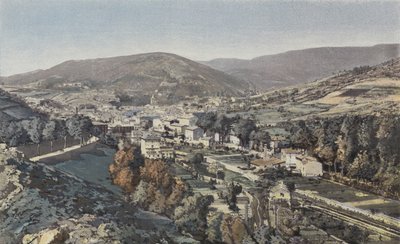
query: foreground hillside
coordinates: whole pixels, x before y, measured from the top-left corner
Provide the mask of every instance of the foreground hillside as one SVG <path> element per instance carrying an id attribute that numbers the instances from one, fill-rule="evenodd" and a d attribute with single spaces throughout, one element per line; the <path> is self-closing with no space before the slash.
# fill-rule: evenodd
<path id="1" fill-rule="evenodd" d="M 234 59 L 216 59 L 204 63 L 214 68 L 225 72 L 235 77 L 251 82 L 260 89 L 275 87 L 283 87 L 303 83 L 328 76 L 339 71 L 350 69 L 357 66 L 372 65 L 376 65 L 393 58 L 399 57 L 399 44 L 384 44 L 370 47 L 326 47 L 292 51 L 273 55 L 260 56 L 250 60 Z"/>
<path id="2" fill-rule="evenodd" d="M 104 88 L 133 95 L 138 94 L 142 95 L 153 96 L 157 100 L 176 101 L 187 96 L 232 95 L 238 95 L 248 88 L 248 83 L 242 82 L 220 71 L 215 70 L 207 66 L 173 54 L 163 53 L 149 53 L 129 56 L 74 61 L 74 60 L 65 62 L 46 70 L 42 70 L 3 78 L 2 82 L 7 84 L 49 89 L 71 89 L 86 88 L 93 89 Z"/>
<path id="3" fill-rule="evenodd" d="M 93 184 L 49 166 L 19 160 L 16 154 L 2 148 L 0 152 L 0 243 L 5 244 L 24 243 L 28 244 L 55 243 L 130 243 L 132 239 L 142 243 L 155 243 L 163 239 L 173 242 L 180 236 L 176 231 L 172 222 L 163 217 L 141 211 L 126 202 L 118 194 L 110 192 L 102 186 Z M 190 242 L 189 238 L 185 239 Z"/>

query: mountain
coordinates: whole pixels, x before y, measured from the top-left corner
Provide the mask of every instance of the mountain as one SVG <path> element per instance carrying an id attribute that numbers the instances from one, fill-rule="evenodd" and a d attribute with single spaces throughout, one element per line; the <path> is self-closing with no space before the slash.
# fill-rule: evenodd
<path id="1" fill-rule="evenodd" d="M 273 55 L 260 56 L 250 60 L 236 59 L 216 59 L 209 61 L 203 63 L 211 67 L 225 72 L 239 79 L 253 83 L 257 88 L 261 90 L 274 87 L 283 87 L 323 78 L 339 71 L 350 69 L 357 66 L 376 65 L 393 58 L 399 57 L 399 44 L 382 44 L 369 47 L 325 47 L 291 51 Z"/>
<path id="2" fill-rule="evenodd" d="M 240 94 L 250 86 L 250 85 L 220 71 L 215 70 L 207 66 L 173 54 L 163 53 L 148 53 L 136 55 L 75 61 L 76 60 L 67 61 L 51 68 L 46 70 L 41 70 L 2 78 L 1 82 L 7 84 L 13 84 L 48 89 L 70 89 L 80 87 L 101 89 L 102 88 L 127 93 L 133 95 L 143 95 L 160 97 L 166 100 L 173 101 L 178 100 L 187 96 L 204 96 L 221 94 L 228 95 L 236 95 Z"/>

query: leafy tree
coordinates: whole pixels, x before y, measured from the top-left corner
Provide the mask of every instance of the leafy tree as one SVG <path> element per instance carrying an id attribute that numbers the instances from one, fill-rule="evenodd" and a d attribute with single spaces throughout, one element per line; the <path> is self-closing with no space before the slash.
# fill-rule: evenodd
<path id="1" fill-rule="evenodd" d="M 314 144 L 315 139 L 312 134 L 312 130 L 305 125 L 307 124 L 303 121 L 299 121 L 290 129 L 291 137 L 291 143 L 295 146 L 299 148 L 307 149 L 313 146 Z"/>
<path id="2" fill-rule="evenodd" d="M 26 130 L 25 129 L 21 123 L 13 121 L 9 122 L 11 123 L 3 123 L 3 125 L 1 129 L 2 140 L 10 146 L 14 147 L 19 145 L 21 144 L 25 144 L 29 141 L 29 137 Z"/>
<path id="3" fill-rule="evenodd" d="M 37 154 L 39 155 L 40 148 L 40 144 L 42 140 L 42 133 L 45 125 L 42 119 L 38 117 L 34 117 L 32 120 L 28 120 L 24 121 L 23 122 L 24 127 L 30 139 L 33 143 L 37 144 Z"/>
<path id="4" fill-rule="evenodd" d="M 255 130 L 250 133 L 250 138 L 253 142 L 253 145 L 254 149 L 262 150 L 261 146 L 262 147 L 266 145 L 269 147 L 269 143 L 271 142 L 271 138 L 268 132 L 266 131 Z"/>
<path id="5" fill-rule="evenodd" d="M 192 156 L 189 160 L 190 163 L 195 164 L 201 164 L 203 162 L 204 158 L 203 154 L 201 153 L 196 153 L 196 154 Z"/>
<path id="6" fill-rule="evenodd" d="M 183 205 L 176 208 L 175 211 L 174 218 L 175 222 L 179 229 L 184 230 L 194 235 L 197 239 L 202 240 L 206 240 L 207 221 L 207 217 L 209 210 L 208 208 L 214 200 L 212 196 L 208 195 L 204 196 L 199 193 L 196 193 L 192 196 L 187 197 L 182 201 Z"/>
<path id="7" fill-rule="evenodd" d="M 222 243 L 222 238 L 223 240 L 222 234 L 221 227 L 223 219 L 223 213 L 221 212 L 211 212 L 209 217 L 208 220 L 208 224 L 207 222 L 208 227 L 206 231 L 207 236 L 207 240 L 211 242 L 212 243 Z"/>
<path id="8" fill-rule="evenodd" d="M 218 114 L 217 118 L 214 125 L 213 131 L 218 132 L 220 135 L 220 142 L 223 143 L 224 143 L 225 138 L 227 137 L 231 129 L 233 124 L 237 119 L 238 118 L 230 118 L 223 114 Z"/>
<path id="9" fill-rule="evenodd" d="M 198 127 L 202 128 L 206 133 L 208 130 L 212 130 L 217 119 L 217 114 L 213 112 L 208 112 L 200 116 L 196 123 Z"/>
<path id="10" fill-rule="evenodd" d="M 236 134 L 240 141 L 241 146 L 244 147 L 249 144 L 250 138 L 250 134 L 257 129 L 256 125 L 254 120 L 250 119 L 244 119 L 242 118 L 235 124 L 234 129 L 234 130 Z"/>
<path id="11" fill-rule="evenodd" d="M 50 141 L 51 145 L 51 151 L 53 151 L 53 139 L 54 141 L 57 137 L 56 129 L 57 125 L 55 121 L 48 121 L 45 125 L 43 129 L 43 138 L 46 140 Z"/>
<path id="12" fill-rule="evenodd" d="M 66 122 L 66 126 L 69 134 L 77 139 L 81 139 L 81 143 L 83 143 L 83 139 L 85 135 L 86 136 L 90 134 L 92 126 L 92 122 L 91 121 L 88 117 L 79 115 L 74 115 L 73 117 L 69 118 Z"/>
<path id="13" fill-rule="evenodd" d="M 238 210 L 237 203 L 237 195 L 239 195 L 242 191 L 242 186 L 239 184 L 234 184 L 233 182 L 229 185 L 228 190 L 228 194 L 226 197 L 226 199 L 230 209 L 236 211 Z"/>

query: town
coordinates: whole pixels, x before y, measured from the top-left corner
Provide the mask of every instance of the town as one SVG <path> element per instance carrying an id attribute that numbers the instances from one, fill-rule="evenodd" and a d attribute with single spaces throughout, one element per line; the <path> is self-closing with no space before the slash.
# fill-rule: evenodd
<path id="1" fill-rule="evenodd" d="M 329 243 L 354 242 L 361 237 L 365 241 L 389 241 L 399 238 L 397 211 L 392 211 L 397 202 L 371 193 L 365 193 L 352 187 L 335 182 L 332 177 L 331 169 L 311 152 L 298 146 L 293 142 L 293 135 L 283 121 L 278 120 L 260 123 L 253 114 L 239 111 L 258 111 L 251 108 L 251 99 L 239 99 L 223 97 L 212 97 L 204 98 L 192 97 L 173 105 L 148 104 L 143 106 L 122 105 L 116 96 L 109 95 L 101 100 L 102 91 L 81 94 L 85 97 L 80 97 L 79 93 L 44 91 L 39 92 L 22 90 L 17 87 L 4 86 L 3 89 L 22 97 L 29 106 L 41 113 L 50 114 L 50 118 L 62 120 L 72 116 L 84 116 L 90 118 L 93 128 L 100 136 L 90 137 L 86 132 L 81 135 L 87 139 L 71 141 L 71 145 L 65 145 L 57 151 L 43 148 L 40 153 L 27 150 L 23 155 L 33 161 L 45 162 L 46 158 L 76 149 L 88 147 L 92 144 L 103 143 L 116 147 L 121 151 L 136 148 L 145 160 L 165 162 L 170 172 L 188 185 L 193 193 L 199 193 L 204 196 L 211 196 L 213 200 L 208 206 L 207 222 L 219 215 L 230 216 L 248 229 L 238 232 L 240 242 L 257 233 L 278 242 L 284 242 L 294 238 L 302 239 L 312 243 L 317 240 Z M 126 190 L 128 186 L 114 179 L 122 176 L 115 173 L 113 182 Z M 369 209 L 370 204 L 360 205 L 362 201 L 380 203 Z M 337 232 L 337 228 L 350 228 L 351 232 Z M 348 197 L 342 198 L 338 192 L 347 192 Z M 272 230 L 279 231 L 275 234 L 270 234 Z M 65 99 L 66 95 L 74 99 Z M 148 205 L 143 208 L 152 209 Z M 276 111 L 283 109 L 279 106 Z"/>
<path id="2" fill-rule="evenodd" d="M 385 244 L 400 243 L 400 1 L 338 0 L 321 1 L 235 0 L 132 0 L 126 1 L 0 0 L 0 244 L 309 244 Z"/>

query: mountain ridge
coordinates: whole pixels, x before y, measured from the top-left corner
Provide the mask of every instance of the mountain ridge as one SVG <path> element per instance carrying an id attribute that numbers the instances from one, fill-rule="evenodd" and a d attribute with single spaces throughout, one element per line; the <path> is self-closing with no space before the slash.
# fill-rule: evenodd
<path id="1" fill-rule="evenodd" d="M 263 90 L 275 87 L 276 88 L 299 84 L 322 78 L 342 70 L 352 69 L 357 66 L 374 65 L 384 62 L 393 58 L 399 57 L 400 44 L 376 44 L 378 45 L 363 47 L 356 47 L 352 46 L 346 47 L 319 47 L 300 50 L 293 50 L 281 53 L 256 57 L 252 59 L 215 59 L 208 61 L 201 62 L 211 67 L 225 72 L 239 79 L 245 80 L 252 83 L 259 89 Z"/>
<path id="2" fill-rule="evenodd" d="M 63 89 L 67 87 L 75 86 L 91 88 L 104 88 L 119 92 L 125 92 L 134 95 L 136 94 L 159 98 L 163 101 L 177 101 L 188 96 L 208 96 L 220 94 L 227 95 L 239 95 L 249 88 L 249 84 L 222 72 L 191 60 L 171 53 L 154 52 L 150 53 L 104 58 L 80 60 L 72 60 L 66 61 L 50 68 L 32 73 L 19 74 L 2 78 L 1 82 L 7 84 L 14 84 L 46 89 Z"/>

